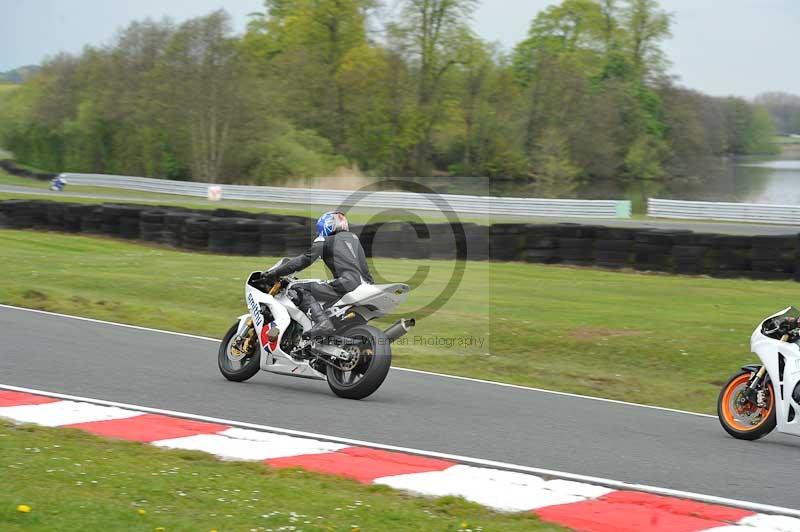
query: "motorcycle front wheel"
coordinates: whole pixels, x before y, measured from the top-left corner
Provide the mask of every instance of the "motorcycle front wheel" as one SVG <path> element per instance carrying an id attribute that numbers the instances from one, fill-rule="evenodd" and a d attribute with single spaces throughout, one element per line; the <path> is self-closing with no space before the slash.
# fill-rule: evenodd
<path id="1" fill-rule="evenodd" d="M 764 389 L 765 394 L 764 399 L 766 406 L 760 407 L 745 399 L 744 394 L 752 375 L 751 371 L 743 370 L 733 376 L 723 387 L 719 395 L 717 406 L 719 420 L 725 431 L 735 438 L 745 440 L 756 440 L 770 433 L 776 426 L 775 391 L 770 381 Z"/>
<path id="2" fill-rule="evenodd" d="M 239 325 L 237 321 L 228 331 L 221 342 L 218 352 L 218 362 L 219 370 L 226 379 L 236 382 L 242 382 L 247 380 L 254 376 L 259 370 L 259 356 L 258 339 L 255 340 L 256 344 L 253 354 L 244 356 L 238 356 L 231 351 L 234 337 L 238 329 Z"/>
<path id="3" fill-rule="evenodd" d="M 391 346 L 383 331 L 372 326 L 366 325 L 359 325 L 347 330 L 346 337 L 359 341 L 354 345 L 349 345 L 345 347 L 350 356 L 346 361 L 336 360 L 337 367 L 327 365 L 327 378 L 330 389 L 339 397 L 358 400 L 367 397 L 376 391 L 384 381 L 391 366 Z"/>

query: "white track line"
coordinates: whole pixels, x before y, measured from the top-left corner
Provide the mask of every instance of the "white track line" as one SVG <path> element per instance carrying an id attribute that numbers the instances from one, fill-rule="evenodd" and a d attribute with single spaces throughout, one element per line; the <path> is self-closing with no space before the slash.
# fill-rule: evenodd
<path id="1" fill-rule="evenodd" d="M 526 386 L 460 376 L 407 368 L 393 367 L 393 370 L 477 383 L 562 396 L 574 398 L 649 409 L 680 414 L 717 419 L 715 415 L 706 414 L 652 405 L 641 404 L 605 398 L 544 389 Z M 94 323 L 150 332 L 166 334 L 219 343 L 220 339 L 152 328 L 58 313 L 3 304 L 0 304 L 0 308 L 5 308 L 13 310 L 36 313 Z"/>
<path id="2" fill-rule="evenodd" d="M 411 454 L 447 460 L 464 464 L 532 474 L 599 485 L 622 490 L 628 490 L 693 500 L 706 503 L 735 507 L 762 513 L 800 517 L 800 510 L 672 489 L 625 482 L 615 480 L 508 463 L 496 461 L 371 442 L 244 422 L 117 402 L 102 400 L 9 385 L 0 384 L 0 389 L 29 393 L 62 399 L 135 410 L 143 412 L 158 414 L 280 434 L 310 438 L 331 442 Z"/>
<path id="3" fill-rule="evenodd" d="M 59 313 L 10 305 L 4 304 L 0 304 L 0 308 L 5 308 L 14 310 L 42 314 L 98 324 L 107 325 L 151 332 L 167 334 L 195 339 L 217 342 L 221 340 L 212 338 L 184 333 L 157 329 L 140 326 L 107 321 L 96 319 Z"/>

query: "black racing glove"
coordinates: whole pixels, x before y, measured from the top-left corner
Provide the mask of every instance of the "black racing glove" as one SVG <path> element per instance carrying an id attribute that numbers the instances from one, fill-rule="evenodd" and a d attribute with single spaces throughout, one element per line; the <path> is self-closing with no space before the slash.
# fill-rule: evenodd
<path id="1" fill-rule="evenodd" d="M 279 277 L 274 271 L 265 271 L 262 275 L 262 279 L 266 285 L 270 287 L 274 285 L 278 281 Z"/>

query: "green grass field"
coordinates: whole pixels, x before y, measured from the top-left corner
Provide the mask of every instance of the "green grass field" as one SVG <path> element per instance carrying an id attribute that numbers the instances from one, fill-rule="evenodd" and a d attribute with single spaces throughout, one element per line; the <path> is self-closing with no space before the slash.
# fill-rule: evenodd
<path id="1" fill-rule="evenodd" d="M 0 184 L 18 186 L 41 189 L 46 189 L 50 186 L 48 181 L 12 175 L 0 170 Z"/>
<path id="2" fill-rule="evenodd" d="M 259 464 L 223 462 L 205 454 L 185 451 L 168 451 L 142 444 L 101 439 L 72 429 L 51 429 L 0 422 L 0 464 L 4 489 L 0 490 L 0 527 L 4 532 L 69 530 L 192 531 L 294 530 L 317 531 L 483 531 L 562 530 L 554 526 L 541 524 L 532 514 L 497 514 L 459 498 L 448 497 L 437 499 L 416 498 L 381 486 L 368 486 L 330 476 L 294 470 L 275 470 Z M 26 513 L 16 510 L 22 504 L 31 509 Z"/>
<path id="3" fill-rule="evenodd" d="M 741 364 L 755 359 L 749 352 L 749 336 L 762 317 L 800 300 L 800 283 L 772 282 L 609 272 L 587 269 L 507 263 L 467 262 L 463 280 L 444 306 L 419 322 L 414 332 L 394 347 L 395 365 L 702 412 L 713 412 L 719 387 Z M 0 302 L 220 338 L 236 316 L 246 311 L 242 297 L 244 276 L 271 264 L 271 259 L 188 253 L 101 238 L 28 231 L 0 230 L 0 248 L 4 266 L 0 286 Z M 454 262 L 374 259 L 373 271 L 385 280 L 410 281 L 415 288 L 400 313 L 411 314 L 443 293 L 454 271 Z M 304 277 L 326 277 L 321 265 L 315 265 Z"/>

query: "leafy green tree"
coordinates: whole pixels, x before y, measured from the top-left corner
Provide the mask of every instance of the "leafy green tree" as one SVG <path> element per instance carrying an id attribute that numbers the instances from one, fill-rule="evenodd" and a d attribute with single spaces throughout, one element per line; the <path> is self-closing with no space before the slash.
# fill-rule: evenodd
<path id="1" fill-rule="evenodd" d="M 570 160 L 566 139 L 556 128 L 550 128 L 544 132 L 538 144 L 535 178 L 537 192 L 546 196 L 565 197 L 573 194 L 578 184 L 577 179 L 582 170 Z"/>
<path id="2" fill-rule="evenodd" d="M 366 13 L 372 5 L 371 0 L 267 0 L 265 4 L 266 12 L 256 17 L 251 23 L 243 42 L 244 50 L 260 63 L 261 72 L 282 86 L 288 96 L 285 109 L 301 126 L 316 129 L 329 138 L 338 149 L 345 143 L 345 88 L 340 85 L 337 74 L 350 51 L 366 44 Z"/>
<path id="3" fill-rule="evenodd" d="M 106 171 L 105 165 L 108 159 L 109 144 L 108 131 L 98 113 L 94 103 L 90 100 L 79 103 L 77 117 L 73 120 L 66 120 L 63 125 L 64 149 L 64 169 L 68 171 L 78 171 L 89 169 L 94 172 L 101 173 Z"/>
<path id="4" fill-rule="evenodd" d="M 455 66 L 463 64 L 468 60 L 468 49 L 472 40 L 472 33 L 468 23 L 476 4 L 476 0 L 402 0 L 402 20 L 392 25 L 392 31 L 407 54 L 407 59 L 416 77 L 416 116 L 417 130 L 410 168 L 417 172 L 426 172 L 430 164 L 433 131 L 443 118 L 445 98 L 444 85 L 445 77 Z"/>
<path id="5" fill-rule="evenodd" d="M 755 103 L 764 107 L 770 114 L 778 133 L 785 135 L 792 134 L 800 134 L 800 96 L 779 92 L 770 92 L 760 95 L 755 99 Z"/>
<path id="6" fill-rule="evenodd" d="M 622 26 L 625 32 L 624 51 L 633 67 L 633 72 L 640 81 L 651 80 L 664 72 L 669 63 L 660 45 L 661 41 L 671 36 L 671 20 L 670 15 L 661 9 L 658 0 L 627 0 L 627 4 L 621 14 L 622 18 Z"/>
<path id="7" fill-rule="evenodd" d="M 164 84 L 158 97 L 170 122 L 184 127 L 189 133 L 189 150 L 192 175 L 197 179 L 216 181 L 220 179 L 226 158 L 231 147 L 236 123 L 243 113 L 241 94 L 241 69 L 237 57 L 238 53 L 228 15 L 220 10 L 205 17 L 196 18 L 181 24 L 169 41 L 163 56 L 160 60 L 155 75 L 169 79 L 169 84 Z"/>

